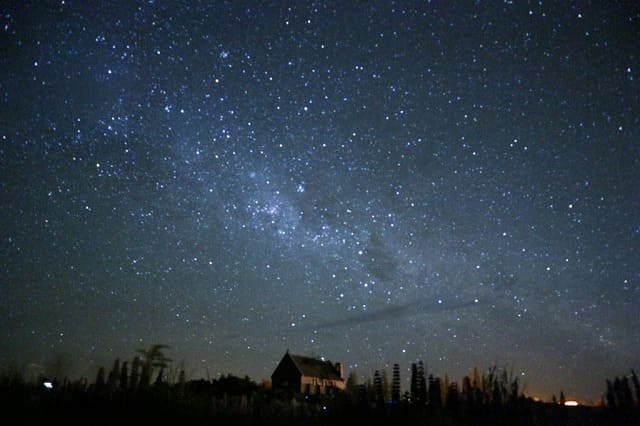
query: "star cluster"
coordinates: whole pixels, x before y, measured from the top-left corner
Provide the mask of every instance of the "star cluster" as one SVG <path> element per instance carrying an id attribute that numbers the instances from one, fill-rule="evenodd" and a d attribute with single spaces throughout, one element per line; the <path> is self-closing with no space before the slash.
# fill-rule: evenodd
<path id="1" fill-rule="evenodd" d="M 284 351 L 330 356 L 365 375 L 396 362 L 406 367 L 417 359 L 425 359 L 430 372 L 459 378 L 474 366 L 512 365 L 532 392 L 545 397 L 560 390 L 584 399 L 599 399 L 605 379 L 638 367 L 640 282 L 640 173 L 638 61 L 640 13 L 633 3 L 459 2 L 245 2 L 119 1 L 89 2 L 61 1 L 7 3 L 1 7 L 0 131 L 1 263 L 0 361 L 43 364 L 51 354 L 68 353 L 74 361 L 69 374 L 90 375 L 100 366 L 154 343 L 167 344 L 200 375 L 209 370 L 267 378 Z"/>

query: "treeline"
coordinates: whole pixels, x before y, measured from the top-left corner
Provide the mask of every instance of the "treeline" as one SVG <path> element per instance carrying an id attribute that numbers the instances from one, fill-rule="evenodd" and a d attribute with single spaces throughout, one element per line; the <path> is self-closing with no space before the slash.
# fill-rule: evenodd
<path id="1" fill-rule="evenodd" d="M 505 369 L 493 367 L 481 372 L 476 368 L 459 383 L 445 376 L 441 378 L 428 373 L 423 362 L 419 361 L 410 366 L 410 388 L 403 392 L 400 364 L 394 364 L 390 378 L 385 370 L 374 371 L 372 378 L 360 382 L 356 373 L 352 372 L 347 379 L 346 390 L 329 394 L 304 394 L 270 388 L 266 383 L 258 384 L 247 377 L 221 376 L 214 379 L 188 380 L 183 364 L 175 363 L 165 355 L 166 346 L 156 345 L 140 351 L 130 360 L 116 359 L 109 369 L 100 368 L 94 380 L 70 380 L 43 376 L 29 382 L 19 374 L 4 370 L 0 376 L 0 399 L 4 407 L 2 411 L 6 419 L 18 419 L 13 424 L 82 425 L 196 425 L 213 424 L 236 425 L 341 425 L 365 424 L 373 426 L 393 424 L 420 425 L 563 425 L 567 424 L 596 425 L 640 424 L 640 385 L 634 371 L 629 375 L 607 380 L 602 407 L 566 407 L 562 393 L 559 401 L 548 403 L 534 401 L 523 394 L 518 378 Z"/>
<path id="2" fill-rule="evenodd" d="M 559 399 L 553 394 L 551 403 L 534 400 L 523 393 L 519 378 L 506 368 L 491 367 L 481 373 L 476 367 L 471 374 L 463 377 L 461 383 L 451 381 L 447 375 L 442 378 L 427 373 L 425 365 L 421 360 L 411 365 L 410 389 L 401 394 L 401 370 L 398 364 L 393 364 L 391 380 L 385 370 L 374 370 L 373 377 L 360 384 L 356 373 L 350 372 L 346 385 L 346 393 L 351 399 L 352 406 L 356 406 L 360 410 L 346 410 L 362 418 L 367 418 L 370 424 L 382 424 L 395 423 L 399 424 L 494 425 L 579 425 L 640 425 L 640 384 L 634 371 L 629 375 L 606 381 L 607 392 L 596 406 L 572 406 L 561 390 Z"/>
<path id="3" fill-rule="evenodd" d="M 621 377 L 617 377 L 612 380 L 606 380 L 607 391 L 606 392 L 606 403 L 608 407 L 615 409 L 626 410 L 634 408 L 640 408 L 640 382 L 637 375 L 632 368 L 630 377 L 625 376 Z"/>
<path id="4" fill-rule="evenodd" d="M 480 405 L 492 405 L 496 406 L 513 404 L 526 397 L 520 393 L 519 379 L 505 369 L 499 369 L 495 366 L 488 369 L 482 374 L 475 367 L 471 376 L 465 376 L 462 380 L 462 387 L 455 381 L 451 381 L 446 374 L 443 379 L 432 374 L 427 375 L 423 361 L 411 364 L 411 372 L 410 389 L 401 394 L 401 376 L 399 364 L 393 364 L 392 379 L 390 384 L 386 371 L 375 370 L 372 380 L 368 380 L 359 385 L 356 372 L 351 372 L 347 380 L 346 386 L 348 391 L 359 396 L 365 395 L 369 402 L 378 405 L 396 405 L 401 403 L 416 405 L 425 405 L 436 408 L 448 407 L 455 408 L 462 404 L 471 406 Z"/>

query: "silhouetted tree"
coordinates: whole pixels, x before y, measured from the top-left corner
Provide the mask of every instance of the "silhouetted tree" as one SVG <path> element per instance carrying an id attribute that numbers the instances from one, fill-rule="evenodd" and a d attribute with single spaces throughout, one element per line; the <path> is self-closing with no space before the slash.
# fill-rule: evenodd
<path id="1" fill-rule="evenodd" d="M 121 368 L 120 375 L 120 386 L 123 390 L 128 388 L 128 365 L 127 361 L 124 361 Z"/>
<path id="2" fill-rule="evenodd" d="M 374 374 L 374 380 L 373 384 L 374 388 L 375 401 L 378 406 L 380 406 L 384 405 L 384 398 L 381 374 L 379 370 L 376 370 Z"/>
<path id="3" fill-rule="evenodd" d="M 119 358 L 116 358 L 112 369 L 109 373 L 107 383 L 109 387 L 109 388 L 114 389 L 118 387 L 118 384 L 120 376 L 121 371 L 120 370 L 120 362 Z"/>
<path id="4" fill-rule="evenodd" d="M 469 376 L 465 376 L 463 379 L 462 384 L 462 393 L 465 400 L 468 405 L 474 405 L 475 400 L 474 395 L 474 390 L 472 386 L 471 380 Z"/>
<path id="5" fill-rule="evenodd" d="M 165 373 L 164 380 L 170 383 L 178 383 L 180 371 L 185 370 L 185 359 L 181 359 L 178 363 L 173 363 L 168 367 L 168 371 Z"/>
<path id="6" fill-rule="evenodd" d="M 160 368 L 163 373 L 163 368 L 166 368 L 172 360 L 164 355 L 163 350 L 169 348 L 169 346 L 160 344 L 156 344 L 151 346 L 148 350 L 140 349 L 137 352 L 142 355 L 142 369 L 140 377 L 140 386 L 144 387 L 149 385 L 154 368 Z"/>
<path id="7" fill-rule="evenodd" d="M 448 376 L 449 375 L 445 373 L 443 382 L 441 382 L 441 401 L 446 404 L 448 391 L 449 389 L 450 382 Z"/>
<path id="8" fill-rule="evenodd" d="M 354 390 L 353 396 L 354 394 L 356 401 L 361 405 L 366 407 L 369 402 L 370 387 L 371 383 L 368 379 L 365 383 L 356 385 Z"/>
<path id="9" fill-rule="evenodd" d="M 140 377 L 141 361 L 139 357 L 135 356 L 132 363 L 129 385 L 130 388 L 134 389 L 138 387 L 140 381 Z"/>
<path id="10" fill-rule="evenodd" d="M 400 403 L 401 382 L 400 373 L 400 369 L 399 364 L 395 363 L 393 366 L 393 370 L 391 399 L 394 404 Z"/>
<path id="11" fill-rule="evenodd" d="M 607 406 L 613 409 L 629 409 L 635 405 L 640 405 L 640 384 L 634 370 L 631 370 L 631 375 L 630 380 L 627 376 L 620 377 L 616 377 L 612 380 L 607 379 L 606 382 L 607 387 L 606 396 L 606 400 Z"/>
<path id="12" fill-rule="evenodd" d="M 486 373 L 482 377 L 482 391 L 485 404 L 486 403 L 494 402 L 495 390 L 494 382 L 496 381 L 495 377 L 496 367 L 494 366 L 488 369 Z"/>
<path id="13" fill-rule="evenodd" d="M 440 408 L 442 405 L 441 394 L 442 396 L 441 389 L 441 383 L 439 378 L 434 378 L 433 375 L 429 375 L 429 379 L 428 380 L 429 384 L 428 393 L 428 397 L 429 405 L 435 408 Z"/>
<path id="14" fill-rule="evenodd" d="M 181 369 L 179 373 L 178 380 L 178 386 L 177 388 L 179 395 L 183 396 L 185 388 L 186 384 L 186 374 L 184 369 Z"/>
<path id="15" fill-rule="evenodd" d="M 614 388 L 616 399 L 617 406 L 624 408 L 628 408 L 633 406 L 633 398 L 628 378 L 624 377 L 620 378 L 616 377 L 614 381 Z"/>
<path id="16" fill-rule="evenodd" d="M 386 401 L 390 399 L 391 395 L 391 387 L 389 382 L 388 375 L 386 369 L 381 370 L 382 387 L 383 399 Z"/>
<path id="17" fill-rule="evenodd" d="M 164 367 L 160 367 L 160 370 L 156 377 L 156 379 L 154 383 L 154 386 L 157 387 L 163 384 L 164 376 Z"/>
<path id="18" fill-rule="evenodd" d="M 149 386 L 150 385 L 151 371 L 151 365 L 147 364 L 146 362 L 142 362 L 141 365 L 140 377 L 138 385 L 141 388 L 145 388 Z"/>
<path id="19" fill-rule="evenodd" d="M 503 370 L 502 368 L 501 376 L 499 381 L 499 385 L 501 397 L 501 401 L 504 403 L 508 402 L 510 391 L 509 392 L 510 386 L 509 388 L 510 379 L 507 371 L 505 367 Z"/>
<path id="20" fill-rule="evenodd" d="M 419 402 L 424 404 L 426 402 L 427 390 L 427 382 L 425 377 L 426 373 L 423 361 L 419 359 L 417 367 L 417 378 L 418 398 Z"/>
<path id="21" fill-rule="evenodd" d="M 98 371 L 95 384 L 97 389 L 102 389 L 105 385 L 105 371 L 104 367 L 100 367 Z"/>
<path id="22" fill-rule="evenodd" d="M 636 404 L 640 407 L 640 383 L 638 377 L 633 369 L 631 371 L 631 378 L 635 393 Z"/>
<path id="23" fill-rule="evenodd" d="M 473 371 L 472 386 L 474 394 L 474 401 L 476 404 L 481 405 L 485 403 L 487 399 L 487 395 L 484 389 L 484 382 L 483 377 L 480 373 L 477 367 L 474 367 Z"/>
<path id="24" fill-rule="evenodd" d="M 453 382 L 448 386 L 448 390 L 446 394 L 446 400 L 445 400 L 447 408 L 455 411 L 458 407 L 459 403 L 459 394 L 457 382 Z"/>
<path id="25" fill-rule="evenodd" d="M 616 406 L 616 401 L 615 392 L 613 384 L 608 378 L 606 381 L 607 390 L 606 393 L 607 406 L 610 408 L 615 408 Z"/>
<path id="26" fill-rule="evenodd" d="M 416 402 L 418 398 L 418 385 L 417 368 L 417 364 L 412 362 L 411 367 L 410 390 L 410 394 L 412 402 Z"/>
<path id="27" fill-rule="evenodd" d="M 519 396 L 519 381 L 517 377 L 511 381 L 511 385 L 510 390 L 511 390 L 510 397 L 510 403 L 514 403 L 518 400 Z"/>
<path id="28" fill-rule="evenodd" d="M 502 396 L 501 388 L 500 384 L 498 380 L 494 380 L 492 381 L 493 383 L 491 401 L 493 405 L 497 406 L 501 405 L 503 401 Z"/>
<path id="29" fill-rule="evenodd" d="M 412 362 L 411 369 L 411 396 L 412 402 L 419 404 L 424 404 L 426 401 L 426 393 L 427 395 L 426 386 L 425 371 L 423 362 L 420 360 L 417 364 Z"/>
<path id="30" fill-rule="evenodd" d="M 472 384 L 473 388 L 478 388 L 482 387 L 482 377 L 479 372 L 478 367 L 474 367 L 473 371 Z"/>

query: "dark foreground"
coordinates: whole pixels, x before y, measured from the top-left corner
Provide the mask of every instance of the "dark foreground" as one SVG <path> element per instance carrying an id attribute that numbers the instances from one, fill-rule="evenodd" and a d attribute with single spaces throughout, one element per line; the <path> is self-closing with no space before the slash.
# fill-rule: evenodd
<path id="1" fill-rule="evenodd" d="M 624 409 L 612 409 L 605 407 L 566 407 L 559 405 L 540 403 L 524 398 L 502 405 L 473 405 L 461 402 L 437 408 L 405 401 L 395 404 L 377 402 L 346 392 L 339 392 L 329 396 L 307 396 L 273 392 L 240 381 L 225 389 L 215 388 L 205 381 L 189 382 L 182 386 L 164 385 L 132 390 L 101 388 L 76 384 L 67 384 L 48 389 L 41 385 L 5 381 L 0 387 L 0 398 L 4 419 L 15 419 L 11 424 L 24 425 L 217 425 L 461 425 L 640 425 L 640 410 L 637 406 Z"/>

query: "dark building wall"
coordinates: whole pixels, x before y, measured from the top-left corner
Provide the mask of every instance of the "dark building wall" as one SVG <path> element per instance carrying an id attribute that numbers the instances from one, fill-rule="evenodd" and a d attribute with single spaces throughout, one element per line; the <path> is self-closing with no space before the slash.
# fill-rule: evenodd
<path id="1" fill-rule="evenodd" d="M 301 374 L 291 358 L 287 354 L 278 365 L 271 376 L 273 389 L 288 389 L 300 392 L 301 380 Z"/>

